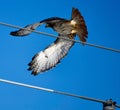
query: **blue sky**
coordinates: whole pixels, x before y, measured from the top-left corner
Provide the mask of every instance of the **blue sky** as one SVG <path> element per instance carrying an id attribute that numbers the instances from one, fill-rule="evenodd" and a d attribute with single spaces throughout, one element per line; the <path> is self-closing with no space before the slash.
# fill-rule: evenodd
<path id="1" fill-rule="evenodd" d="M 93 47 L 88 46 L 84 46 L 76 43 L 71 49 L 68 54 L 61 62 L 57 67 L 43 74 L 39 74 L 38 76 L 32 76 L 30 72 L 26 70 L 28 67 L 27 65 L 35 54 L 53 42 L 56 39 L 54 38 L 34 33 L 26 37 L 13 37 L 9 35 L 10 32 L 16 30 L 16 29 L 0 25 L 0 74 L 0 78 L 7 79 L 20 82 L 34 85 L 53 89 L 66 92 L 72 93 L 84 96 L 91 97 L 104 100 L 111 98 L 119 104 L 120 104 L 120 54 L 113 52 Z M 63 0 L 59 1 L 53 0 L 31 0 L 27 1 L 23 0 L 1 0 L 0 7 L 0 22 L 4 22 L 24 27 L 25 25 L 37 22 L 46 18 L 55 16 L 70 19 L 72 7 L 78 8 L 81 12 L 85 19 L 88 29 L 89 35 L 88 42 L 91 43 L 101 45 L 118 49 L 120 49 L 120 27 L 119 29 L 120 21 L 120 0 L 99 0 L 95 1 L 81 0 L 69 0 L 71 1 Z M 71 110 L 88 110 L 93 109 L 102 110 L 102 104 L 97 103 L 95 102 L 87 101 L 66 96 L 54 94 L 46 92 L 23 87 L 21 87 L 0 82 L 0 109 L 3 110 L 16 110 L 14 109 L 21 110 Z M 45 29 L 43 25 L 37 30 L 57 35 L 58 34 L 51 29 Z"/>

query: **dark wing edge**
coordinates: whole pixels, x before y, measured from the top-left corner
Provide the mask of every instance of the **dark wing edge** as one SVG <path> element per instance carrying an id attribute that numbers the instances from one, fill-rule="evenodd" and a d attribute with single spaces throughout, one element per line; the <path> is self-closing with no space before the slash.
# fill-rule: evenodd
<path id="1" fill-rule="evenodd" d="M 66 20 L 67 19 L 56 17 L 51 17 L 40 21 L 40 23 L 48 23 L 51 22 L 49 23 L 53 22 L 57 22 L 62 20 Z"/>
<path id="2" fill-rule="evenodd" d="M 59 62 L 60 64 L 60 60 L 67 55 L 68 52 L 73 45 L 75 43 L 72 41 L 66 40 L 58 38 L 55 42 L 48 46 L 45 50 L 41 51 L 33 57 L 31 62 L 28 64 L 29 66 L 28 70 L 31 70 L 33 75 L 38 75 L 36 74 L 41 73 L 49 70 L 50 69 L 51 69 L 57 65 Z M 63 37 L 67 37 L 69 36 L 65 36 Z"/>

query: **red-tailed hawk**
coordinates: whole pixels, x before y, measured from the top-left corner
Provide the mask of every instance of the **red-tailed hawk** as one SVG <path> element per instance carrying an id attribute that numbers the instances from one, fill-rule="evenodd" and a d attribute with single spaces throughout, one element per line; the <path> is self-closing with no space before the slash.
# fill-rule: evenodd
<path id="1" fill-rule="evenodd" d="M 86 25 L 84 19 L 81 14 L 77 8 L 73 8 L 72 11 L 71 19 L 69 20 L 67 20 L 62 18 L 54 17 L 43 20 L 37 23 L 31 24 L 32 25 L 28 25 L 23 29 L 9 33 L 14 36 L 25 36 L 29 34 L 39 26 L 45 23 L 47 28 L 48 27 L 52 28 L 56 31 L 57 31 L 60 37 L 64 37 L 70 39 L 74 39 L 74 38 L 77 34 L 78 36 L 83 43 L 83 45 L 85 41 L 86 43 L 86 39 L 88 34 Z M 33 57 L 31 62 L 28 64 L 29 66 L 28 70 L 32 70 L 32 74 L 35 75 L 37 75 L 39 73 L 44 72 L 56 66 L 60 61 L 68 52 L 71 47 L 73 46 L 74 42 L 72 41 L 60 38 L 57 38 L 57 40 L 42 51 L 41 51 Z"/>

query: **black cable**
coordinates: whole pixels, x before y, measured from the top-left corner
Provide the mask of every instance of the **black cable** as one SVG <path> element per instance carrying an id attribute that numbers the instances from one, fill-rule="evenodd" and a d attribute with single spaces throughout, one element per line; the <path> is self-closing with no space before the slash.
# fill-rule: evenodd
<path id="1" fill-rule="evenodd" d="M 120 50 L 107 47 L 99 45 L 89 43 L 85 42 L 84 44 L 89 46 L 93 46 L 94 47 L 103 49 L 115 52 L 120 53 Z M 40 31 L 33 30 L 34 33 L 41 34 L 52 37 L 57 38 L 59 38 L 59 36 L 58 36 L 44 32 L 40 32 Z M 0 22 L 0 24 L 6 26 L 14 28 L 22 29 L 26 29 L 24 28 L 10 24 L 2 22 Z M 60 37 L 60 38 L 65 39 L 78 43 L 82 43 L 84 42 L 80 41 L 72 39 L 68 39 L 64 37 Z"/>

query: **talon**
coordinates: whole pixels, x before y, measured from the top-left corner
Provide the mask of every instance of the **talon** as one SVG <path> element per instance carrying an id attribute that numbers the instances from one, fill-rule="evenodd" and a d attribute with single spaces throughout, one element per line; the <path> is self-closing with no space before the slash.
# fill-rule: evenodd
<path id="1" fill-rule="evenodd" d="M 73 39 L 74 37 L 71 33 L 69 36 L 70 39 Z"/>

